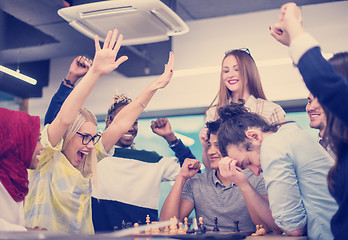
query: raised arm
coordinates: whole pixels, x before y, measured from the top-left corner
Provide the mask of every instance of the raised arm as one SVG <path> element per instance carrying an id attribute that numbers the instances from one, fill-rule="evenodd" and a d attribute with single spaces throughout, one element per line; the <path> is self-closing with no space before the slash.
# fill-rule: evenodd
<path id="1" fill-rule="evenodd" d="M 55 146 L 75 119 L 85 100 L 95 85 L 102 76 L 114 70 L 122 63 L 128 59 L 125 55 L 117 59 L 116 57 L 121 45 L 123 37 L 122 35 L 117 36 L 119 31 L 115 30 L 113 32 L 109 31 L 106 37 L 103 47 L 100 47 L 98 35 L 95 38 L 95 49 L 96 49 L 93 66 L 89 70 L 81 82 L 77 85 L 64 102 L 57 116 L 48 128 L 48 134 L 49 140 L 52 146 Z"/>
<path id="2" fill-rule="evenodd" d="M 161 209 L 160 216 L 160 221 L 167 220 L 175 216 L 181 221 L 191 213 L 194 207 L 193 203 L 185 199 L 181 198 L 182 191 L 187 180 L 192 177 L 197 173 L 200 168 L 199 160 L 193 159 L 186 159 L 183 164 L 182 168 L 177 178 Z"/>
<path id="3" fill-rule="evenodd" d="M 167 118 L 159 118 L 154 121 L 151 122 L 151 128 L 154 133 L 162 137 L 166 140 L 169 145 L 170 148 L 174 151 L 175 155 L 178 159 L 181 167 L 186 158 L 196 159 L 194 158 L 196 158 L 191 151 L 189 147 L 185 146 L 180 139 L 177 138 L 171 128 L 171 124 Z"/>
<path id="4" fill-rule="evenodd" d="M 61 107 L 65 100 L 71 92 L 79 78 L 83 77 L 87 72 L 92 65 L 92 61 L 87 58 L 83 56 L 77 56 L 73 61 L 70 66 L 69 70 L 65 78 L 62 82 L 59 88 L 53 97 L 51 101 L 45 116 L 44 125 L 51 123 L 55 118 L 60 110 Z"/>
<path id="5" fill-rule="evenodd" d="M 236 166 L 237 161 L 229 157 L 225 157 L 219 161 L 219 170 L 221 175 L 225 178 L 234 183 L 238 186 L 242 193 L 251 218 L 255 225 L 262 224 L 268 232 L 270 230 L 276 233 L 281 233 L 281 230 L 275 223 L 270 210 L 268 200 L 268 196 L 266 195 L 261 196 L 251 185 L 248 179 L 244 173 L 242 173 L 240 168 Z"/>
<path id="6" fill-rule="evenodd" d="M 207 131 L 208 133 L 208 128 L 204 127 L 200 132 L 199 134 L 199 138 L 202 146 L 202 162 L 204 165 L 207 171 L 211 171 L 212 170 L 211 165 L 210 159 L 209 159 L 207 151 L 208 151 L 208 138 Z"/>
<path id="7" fill-rule="evenodd" d="M 304 29 L 302 25 L 302 18 L 301 11 L 295 3 L 287 3 L 281 7 L 281 12 L 278 23 L 274 24 L 271 28 L 271 35 L 277 40 L 283 44 L 290 47 L 290 54 L 294 62 L 297 66 L 307 87 L 318 99 L 321 105 L 327 107 L 330 111 L 344 122 L 348 124 L 348 115 L 346 110 L 348 107 L 348 102 L 344 100 L 348 94 L 348 81 L 341 75 L 336 73 L 332 66 L 322 55 L 319 47 L 319 43 L 308 33 Z"/>
<path id="8" fill-rule="evenodd" d="M 129 130 L 129 129 L 144 109 L 158 89 L 164 88 L 170 81 L 173 75 L 174 61 L 174 55 L 170 51 L 168 63 L 165 65 L 165 69 L 162 75 L 149 84 L 147 88 L 134 100 L 126 106 L 117 114 L 115 118 L 110 125 L 105 131 L 102 135 L 102 143 L 106 151 L 109 151 L 113 145 L 115 145 L 122 135 Z"/>

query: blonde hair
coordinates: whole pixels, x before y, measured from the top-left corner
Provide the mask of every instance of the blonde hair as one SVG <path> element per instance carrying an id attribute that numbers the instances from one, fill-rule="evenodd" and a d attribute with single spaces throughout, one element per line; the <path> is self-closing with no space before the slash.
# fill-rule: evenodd
<path id="1" fill-rule="evenodd" d="M 94 114 L 90 112 L 90 111 L 83 107 L 82 107 L 79 112 L 79 113 L 74 121 L 69 127 L 65 133 L 63 137 L 64 142 L 63 143 L 62 151 L 64 151 L 69 144 L 69 143 L 72 138 L 85 122 L 91 122 L 97 126 L 97 120 Z M 84 177 L 87 177 L 91 175 L 96 176 L 96 163 L 97 165 L 96 152 L 94 147 L 93 150 L 87 155 L 79 166 L 78 169 Z"/>
<path id="2" fill-rule="evenodd" d="M 240 80 L 242 81 L 243 85 L 238 94 L 238 99 L 242 98 L 241 97 L 245 87 L 248 87 L 251 95 L 252 95 L 256 98 L 266 99 L 262 86 L 261 81 L 260 75 L 258 69 L 254 60 L 251 56 L 249 52 L 241 49 L 236 49 L 226 53 L 222 61 L 221 65 L 223 65 L 224 60 L 229 56 L 235 56 L 238 65 L 238 69 L 240 76 Z M 218 92 L 216 96 L 208 108 L 209 109 L 212 107 L 216 107 L 215 117 L 217 117 L 217 112 L 219 108 L 224 106 L 232 102 L 233 97 L 233 93 L 227 88 L 222 77 L 223 73 L 221 70 L 220 79 L 220 87 Z"/>

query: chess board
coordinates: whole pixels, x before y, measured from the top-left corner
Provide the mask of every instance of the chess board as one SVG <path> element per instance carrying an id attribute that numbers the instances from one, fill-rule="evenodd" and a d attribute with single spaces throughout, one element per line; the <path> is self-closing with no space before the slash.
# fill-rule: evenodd
<path id="1" fill-rule="evenodd" d="M 174 234 L 162 233 L 162 232 L 158 234 L 145 234 L 147 233 L 141 234 L 134 234 L 130 237 L 137 238 L 166 238 L 181 239 L 185 240 L 186 239 L 221 239 L 219 240 L 228 239 L 232 239 L 230 240 L 239 239 L 244 239 L 252 233 L 250 232 L 219 232 L 207 231 L 206 233 L 202 233 L 184 234 Z"/>

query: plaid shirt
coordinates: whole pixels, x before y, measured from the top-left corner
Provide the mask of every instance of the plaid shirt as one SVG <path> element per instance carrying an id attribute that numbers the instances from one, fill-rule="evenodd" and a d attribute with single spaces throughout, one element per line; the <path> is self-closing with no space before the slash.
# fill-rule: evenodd
<path id="1" fill-rule="evenodd" d="M 94 232 L 92 221 L 91 206 L 91 178 L 82 176 L 81 172 L 72 165 L 61 151 L 63 144 L 63 139 L 54 147 L 49 143 L 47 133 L 47 124 L 41 135 L 41 142 L 45 149 L 40 153 L 40 158 L 37 169 L 29 172 L 29 192 L 25 200 L 25 204 L 24 208 L 26 221 L 26 226 L 31 227 L 40 226 L 52 231 L 59 231 L 73 233 L 78 233 L 93 234 Z M 100 140 L 96 145 L 97 158 L 99 160 L 109 155 L 105 151 Z"/>
<path id="2" fill-rule="evenodd" d="M 249 108 L 251 112 L 257 113 L 258 114 L 263 117 L 270 123 L 278 123 L 285 122 L 285 117 L 286 113 L 285 112 L 280 105 L 277 104 L 271 101 L 266 100 L 259 98 L 255 98 L 252 94 L 245 103 L 245 107 Z M 215 120 L 216 119 L 215 114 L 216 116 L 216 108 L 215 106 L 208 109 L 206 115 L 206 122 Z"/>

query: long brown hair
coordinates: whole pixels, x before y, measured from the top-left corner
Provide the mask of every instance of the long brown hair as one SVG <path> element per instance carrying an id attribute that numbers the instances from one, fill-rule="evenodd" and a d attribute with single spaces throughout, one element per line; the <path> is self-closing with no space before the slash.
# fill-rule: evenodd
<path id="1" fill-rule="evenodd" d="M 243 86 L 239 94 L 238 99 L 242 98 L 241 94 L 244 90 L 245 87 L 248 87 L 251 95 L 252 95 L 256 98 L 266 99 L 262 86 L 261 81 L 260 75 L 258 69 L 254 60 L 251 56 L 248 50 L 238 49 L 226 52 L 221 64 L 222 66 L 224 61 L 228 56 L 234 56 L 237 60 L 240 77 L 243 83 Z M 220 87 L 218 92 L 216 96 L 208 108 L 208 109 L 214 106 L 218 109 L 222 107 L 231 102 L 233 98 L 233 94 L 226 86 L 222 77 L 223 73 L 221 69 L 220 80 Z M 216 114 L 217 117 L 217 111 Z"/>
<path id="2" fill-rule="evenodd" d="M 334 115 L 332 114 L 330 110 L 325 107 L 323 107 L 326 115 L 327 121 L 326 127 L 324 135 L 328 140 L 329 144 L 336 156 L 336 160 L 334 166 L 330 170 L 328 177 L 329 188 L 337 194 L 340 190 L 335 188 L 336 182 L 334 182 L 334 179 L 345 182 L 340 178 L 346 178 L 346 176 L 337 175 L 335 178 L 333 176 L 340 165 L 342 160 L 343 155 L 348 149 L 348 126 L 342 121 Z M 348 52 L 342 52 L 340 53 L 336 53 L 329 61 L 333 67 L 336 72 L 344 77 L 347 82 L 348 80 Z"/>

